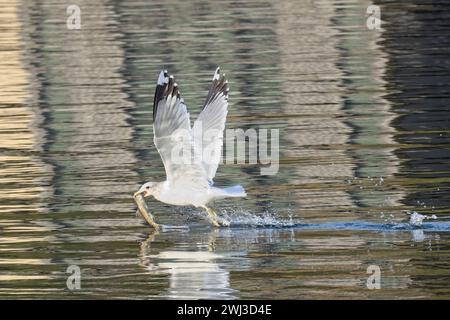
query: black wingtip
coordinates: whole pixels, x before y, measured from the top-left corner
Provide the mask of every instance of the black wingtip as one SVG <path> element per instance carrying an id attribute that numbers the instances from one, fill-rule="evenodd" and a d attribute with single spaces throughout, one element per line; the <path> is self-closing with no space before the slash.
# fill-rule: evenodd
<path id="1" fill-rule="evenodd" d="M 174 76 L 169 74 L 167 70 L 162 70 L 159 75 L 155 91 L 153 107 L 153 120 L 155 120 L 157 112 L 157 109 L 159 102 L 165 99 L 169 96 L 175 96 L 179 99 L 181 99 L 180 93 L 177 84 L 176 84 Z"/>
<path id="2" fill-rule="evenodd" d="M 214 74 L 211 86 L 209 91 L 205 102 L 205 106 L 213 101 L 222 94 L 225 98 L 226 99 L 228 99 L 228 91 L 229 93 L 228 81 L 226 80 L 225 73 L 221 74 L 220 69 L 218 65 Z"/>

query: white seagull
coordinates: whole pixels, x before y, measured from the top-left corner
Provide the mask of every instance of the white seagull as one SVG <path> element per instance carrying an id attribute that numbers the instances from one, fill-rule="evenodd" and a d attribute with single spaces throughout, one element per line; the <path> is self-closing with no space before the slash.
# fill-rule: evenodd
<path id="1" fill-rule="evenodd" d="M 134 194 L 135 198 L 142 193 L 145 198 L 151 195 L 157 200 L 171 205 L 184 206 L 189 205 L 205 209 L 209 216 L 212 224 L 218 228 L 219 224 L 215 210 L 208 205 L 213 201 L 229 197 L 245 197 L 246 193 L 242 186 L 237 186 L 226 188 L 220 188 L 213 186 L 213 179 L 219 165 L 223 142 L 223 136 L 228 108 L 228 82 L 220 72 L 220 68 L 217 68 L 202 111 L 199 115 L 192 128 L 186 106 L 173 76 L 168 74 L 166 70 L 160 72 L 154 98 L 153 113 L 154 143 L 162 159 L 166 174 L 166 180 L 162 182 L 147 182 Z M 183 152 L 181 158 L 179 152 L 181 148 Z"/>

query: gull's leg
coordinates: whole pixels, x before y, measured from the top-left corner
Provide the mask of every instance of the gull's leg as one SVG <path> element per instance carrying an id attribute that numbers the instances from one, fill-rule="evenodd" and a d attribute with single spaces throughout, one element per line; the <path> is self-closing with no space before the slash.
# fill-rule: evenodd
<path id="1" fill-rule="evenodd" d="M 212 225 L 214 225 L 216 227 L 220 227 L 220 223 L 219 225 L 217 218 L 217 215 L 214 209 L 203 206 L 203 207 L 207 212 L 210 218 Z"/>

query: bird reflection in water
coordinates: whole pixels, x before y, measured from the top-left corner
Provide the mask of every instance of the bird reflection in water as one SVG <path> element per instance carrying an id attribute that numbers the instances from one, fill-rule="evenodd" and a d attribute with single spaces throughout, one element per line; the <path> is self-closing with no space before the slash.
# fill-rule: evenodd
<path id="1" fill-rule="evenodd" d="M 152 244 L 164 231 L 151 230 L 146 240 L 141 243 L 140 252 L 140 257 L 141 265 L 146 268 L 149 273 L 153 275 L 157 275 L 164 274 L 169 276 L 169 288 L 161 293 L 161 297 L 175 299 L 231 299 L 236 298 L 235 291 L 230 286 L 230 275 L 228 270 L 221 266 L 220 261 L 224 256 L 215 252 L 216 246 L 216 240 L 219 230 L 211 230 L 207 237 L 206 243 L 198 243 L 189 247 L 177 247 L 159 251 L 156 255 L 152 253 Z"/>

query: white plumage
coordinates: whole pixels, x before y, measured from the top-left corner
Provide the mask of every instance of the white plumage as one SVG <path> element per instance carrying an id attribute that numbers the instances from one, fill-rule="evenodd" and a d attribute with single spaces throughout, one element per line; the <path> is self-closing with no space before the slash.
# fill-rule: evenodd
<path id="1" fill-rule="evenodd" d="M 166 182 L 148 182 L 143 185 L 136 194 L 143 193 L 145 197 L 152 195 L 159 201 L 173 205 L 191 205 L 204 208 L 210 216 L 213 225 L 218 226 L 216 212 L 207 206 L 212 201 L 228 197 L 245 197 L 246 193 L 241 186 L 237 186 L 229 188 L 218 188 L 213 186 L 213 180 L 220 162 L 223 142 L 223 136 L 228 108 L 228 82 L 217 67 L 202 111 L 192 128 L 188 111 L 173 76 L 168 76 L 167 71 L 161 71 L 158 80 L 154 100 L 153 111 L 154 143 L 162 159 L 166 173 Z"/>

